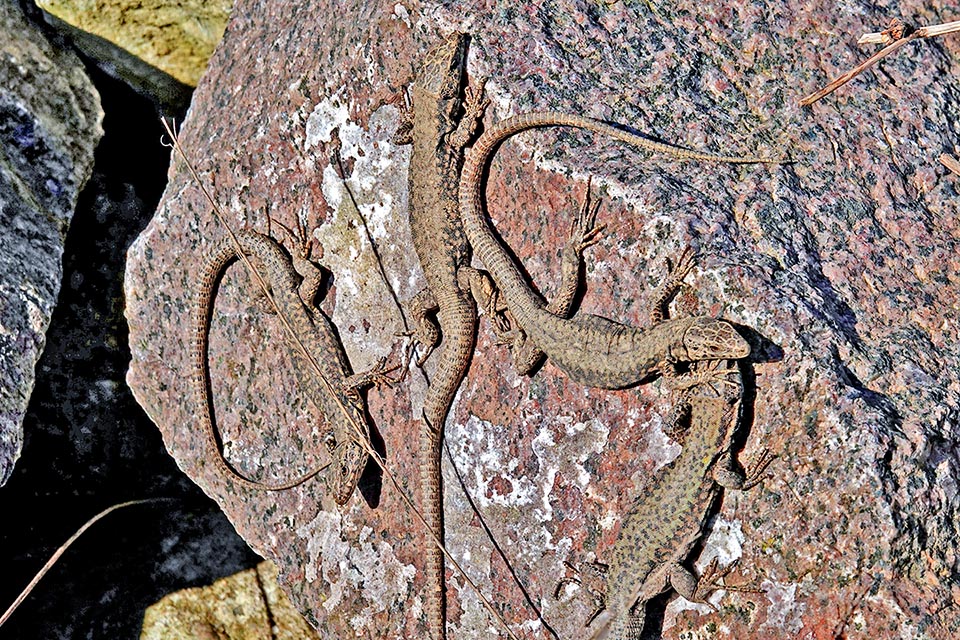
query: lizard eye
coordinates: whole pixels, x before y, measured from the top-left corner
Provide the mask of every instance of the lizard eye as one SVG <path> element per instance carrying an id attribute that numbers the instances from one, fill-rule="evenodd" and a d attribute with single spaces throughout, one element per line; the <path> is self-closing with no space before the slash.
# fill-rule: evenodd
<path id="1" fill-rule="evenodd" d="M 330 453 L 333 453 L 337 447 L 337 443 L 335 435 L 331 432 L 328 432 L 323 441 L 324 444 L 327 448 Z"/>

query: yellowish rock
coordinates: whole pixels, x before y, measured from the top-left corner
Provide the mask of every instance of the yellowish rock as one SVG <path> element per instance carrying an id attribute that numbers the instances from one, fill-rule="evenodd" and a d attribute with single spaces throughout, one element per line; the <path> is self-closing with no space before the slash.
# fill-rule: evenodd
<path id="1" fill-rule="evenodd" d="M 73 27 L 106 40 L 191 87 L 195 87 L 216 45 L 222 36 L 234 0 L 35 0 L 40 8 Z"/>
<path id="2" fill-rule="evenodd" d="M 166 596 L 146 610 L 140 640 L 319 640 L 319 636 L 294 608 L 277 583 L 277 568 L 272 562 L 262 562 L 256 567 L 219 580 L 208 587 L 185 589 Z"/>

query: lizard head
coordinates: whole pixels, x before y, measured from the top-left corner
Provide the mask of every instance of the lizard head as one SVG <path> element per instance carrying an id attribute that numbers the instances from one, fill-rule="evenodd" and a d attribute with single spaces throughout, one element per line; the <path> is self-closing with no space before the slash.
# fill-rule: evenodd
<path id="1" fill-rule="evenodd" d="M 415 84 L 422 90 L 446 99 L 453 99 L 458 97 L 462 85 L 465 66 L 468 37 L 465 33 L 454 33 L 428 52 L 425 57 Z"/>
<path id="2" fill-rule="evenodd" d="M 336 444 L 332 452 L 333 460 L 328 479 L 335 502 L 339 505 L 343 505 L 348 502 L 362 475 L 367 463 L 368 453 L 362 446 L 352 440 Z"/>
<path id="3" fill-rule="evenodd" d="M 727 322 L 709 317 L 698 317 L 693 319 L 683 336 L 682 345 L 686 352 L 685 356 L 680 360 L 691 361 L 727 359 L 733 360 L 741 359 L 750 355 L 751 349 L 747 341 Z"/>

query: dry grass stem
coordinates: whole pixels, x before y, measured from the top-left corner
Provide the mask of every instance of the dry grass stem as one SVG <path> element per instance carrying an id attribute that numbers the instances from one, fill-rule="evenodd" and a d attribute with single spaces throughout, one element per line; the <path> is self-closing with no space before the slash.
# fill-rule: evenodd
<path id="1" fill-rule="evenodd" d="M 365 433 L 365 426 L 357 424 L 322 371 L 314 354 L 310 353 L 277 303 L 265 281 L 254 265 L 245 254 L 235 233 L 227 223 L 225 217 L 214 199 L 204 186 L 197 172 L 187 156 L 174 129 L 165 119 L 160 119 L 170 139 L 170 144 L 164 143 L 175 150 L 183 161 L 188 171 L 212 209 L 220 225 L 224 227 L 240 257 L 251 275 L 257 282 L 287 334 L 328 392 L 337 401 L 339 408 L 351 423 L 354 430 L 356 440 L 362 445 L 396 490 L 401 500 L 411 511 L 415 518 L 426 531 L 428 537 L 442 552 L 446 558 L 469 586 L 476 593 L 482 604 L 512 640 L 519 640 L 504 620 L 459 563 L 450 553 L 442 543 L 439 532 L 434 531 L 429 525 L 418 508 L 404 490 L 395 475 L 389 470 L 377 451 L 370 445 Z"/>
<path id="2" fill-rule="evenodd" d="M 954 157 L 945 153 L 940 156 L 939 160 L 945 167 L 958 176 L 960 176 L 960 162 Z"/>
<path id="3" fill-rule="evenodd" d="M 58 548 L 33 578 L 30 582 L 0 618 L 1 627 L 32 591 L 39 582 L 60 558 L 67 549 L 74 542 L 88 529 L 99 520 L 116 510 L 126 507 L 162 500 L 158 498 L 137 500 L 120 503 L 103 510 L 85 523 L 62 545 Z"/>
<path id="4" fill-rule="evenodd" d="M 881 60 L 894 52 L 910 41 L 958 32 L 960 32 L 960 21 L 931 25 L 912 30 L 900 21 L 895 19 L 885 31 L 863 34 L 857 44 L 872 43 L 887 45 L 850 71 L 833 80 L 822 89 L 800 100 L 799 105 L 808 106 L 833 92 Z"/>

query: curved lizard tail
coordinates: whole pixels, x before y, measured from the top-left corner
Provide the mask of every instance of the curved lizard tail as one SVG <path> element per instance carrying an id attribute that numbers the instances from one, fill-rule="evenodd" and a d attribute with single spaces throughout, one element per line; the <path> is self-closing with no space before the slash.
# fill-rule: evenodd
<path id="1" fill-rule="evenodd" d="M 443 502 L 441 468 L 443 430 L 451 405 L 463 379 L 473 351 L 476 329 L 476 311 L 469 300 L 458 296 L 441 306 L 438 318 L 443 334 L 438 367 L 431 381 L 424 401 L 423 422 L 419 436 L 419 468 L 422 496 L 421 500 L 423 516 L 433 535 L 442 543 L 443 521 Z M 426 603 L 425 608 L 431 639 L 442 640 L 445 636 L 444 595 L 445 579 L 443 550 L 433 543 L 426 549 Z"/>
<path id="2" fill-rule="evenodd" d="M 689 149 L 666 143 L 661 143 L 593 118 L 573 114 L 549 111 L 523 113 L 509 117 L 497 123 L 485 131 L 481 137 L 473 144 L 472 149 L 468 154 L 463 175 L 467 175 L 473 161 L 485 165 L 493 151 L 508 138 L 525 131 L 536 128 L 559 127 L 570 127 L 586 130 L 612 138 L 634 147 L 668 155 L 678 159 L 737 164 L 782 164 L 791 162 L 790 158 L 764 158 L 753 156 L 738 156 L 717 154 Z"/>
<path id="3" fill-rule="evenodd" d="M 247 489 L 266 491 L 282 491 L 301 484 L 319 473 L 323 466 L 291 480 L 274 484 L 251 480 L 233 469 L 225 459 L 218 440 L 214 424 L 214 413 L 207 358 L 211 315 L 213 310 L 213 300 L 218 288 L 218 283 L 227 267 L 239 258 L 233 243 L 225 241 L 216 246 L 203 264 L 194 307 L 192 351 L 194 360 L 192 384 L 206 449 L 204 459 L 212 463 L 219 475 Z M 277 265 L 286 264 L 283 251 L 273 240 L 255 232 L 242 232 L 237 234 L 237 240 L 247 256 L 271 256 L 277 258 Z M 273 274 L 272 287 L 288 285 L 273 280 L 289 277 L 291 286 L 296 287 L 297 278 L 291 267 L 290 272 L 279 271 Z"/>

